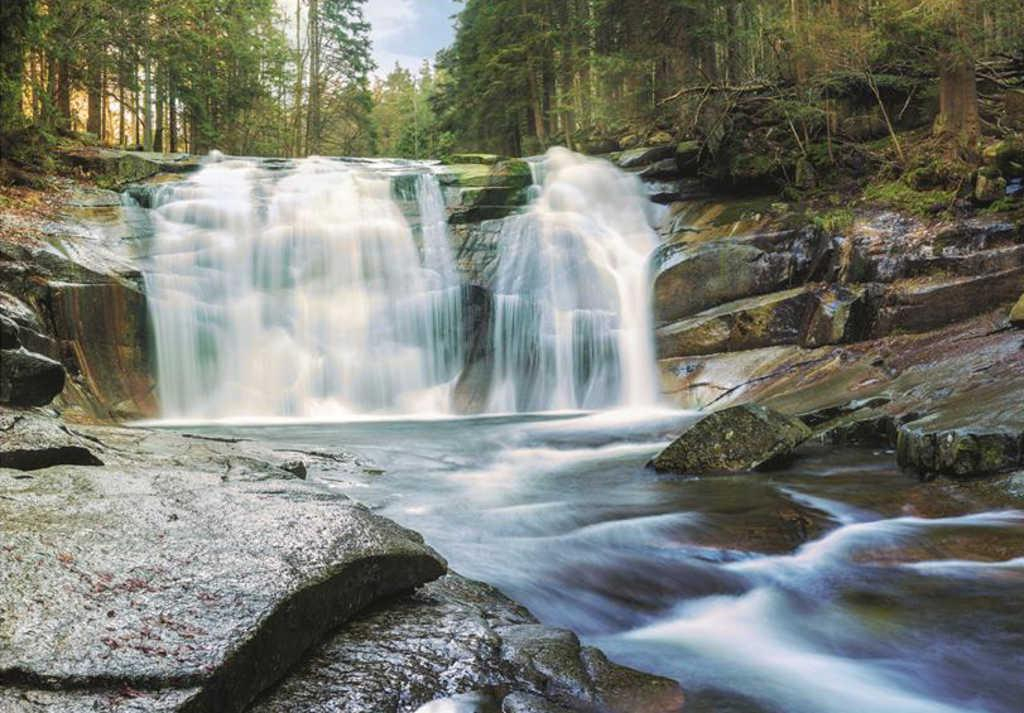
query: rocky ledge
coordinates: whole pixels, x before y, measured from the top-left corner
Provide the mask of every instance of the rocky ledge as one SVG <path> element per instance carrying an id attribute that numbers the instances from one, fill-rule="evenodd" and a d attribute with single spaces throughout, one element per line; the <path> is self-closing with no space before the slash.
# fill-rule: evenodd
<path id="1" fill-rule="evenodd" d="M 767 230 L 738 222 L 731 226 L 701 223 L 678 206 L 668 222 L 670 235 L 655 257 L 655 314 L 663 390 L 679 405 L 711 412 L 752 402 L 775 410 L 779 418 L 798 417 L 820 440 L 892 448 L 900 465 L 927 479 L 942 475 L 961 479 L 1024 470 L 1024 333 L 1017 303 L 1024 298 L 1024 225 L 981 219 L 928 225 L 889 214 L 865 215 L 841 235 L 815 228 Z M 718 435 L 743 427 L 743 412 L 732 410 L 716 417 Z M 690 434 L 655 463 L 691 466 L 694 459 L 677 458 L 683 443 L 696 439 Z M 701 443 L 700 452 L 711 453 L 725 444 Z"/>
<path id="2" fill-rule="evenodd" d="M 488 587 L 447 573 L 445 561 L 416 535 L 307 477 L 307 471 L 367 468 L 346 452 L 273 451 L 251 442 L 118 427 L 70 426 L 39 410 L 2 410 L 0 420 L 0 709 L 7 711 L 339 711 L 414 711 L 433 700 L 472 693 L 510 704 L 536 696 L 538 710 L 633 712 L 680 710 L 683 698 L 676 683 L 615 666 L 567 632 L 541 626 L 523 609 Z"/>

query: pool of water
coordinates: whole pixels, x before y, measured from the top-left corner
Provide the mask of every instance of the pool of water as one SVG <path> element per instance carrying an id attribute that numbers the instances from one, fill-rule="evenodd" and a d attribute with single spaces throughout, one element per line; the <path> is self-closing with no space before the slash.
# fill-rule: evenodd
<path id="1" fill-rule="evenodd" d="M 571 628 L 621 663 L 678 679 L 689 695 L 688 710 L 721 713 L 1021 713 L 1024 709 L 1024 499 L 986 497 L 983 489 L 919 483 L 896 469 L 892 453 L 860 449 L 811 449 L 782 472 L 699 478 L 657 475 L 643 466 L 694 415 L 680 412 L 610 413 L 188 428 L 190 432 L 247 437 L 289 448 L 338 447 L 353 451 L 382 470 L 356 475 L 315 468 L 309 476 L 418 531 L 463 575 L 489 582 L 531 609 L 544 623 Z"/>

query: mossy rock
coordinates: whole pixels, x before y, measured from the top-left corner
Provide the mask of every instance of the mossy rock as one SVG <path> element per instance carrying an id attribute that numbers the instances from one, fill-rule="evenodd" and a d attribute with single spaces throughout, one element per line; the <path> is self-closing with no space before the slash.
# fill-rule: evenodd
<path id="1" fill-rule="evenodd" d="M 1022 294 L 1020 298 L 1010 312 L 1009 319 L 1011 324 L 1017 327 L 1024 327 L 1024 294 Z"/>
<path id="2" fill-rule="evenodd" d="M 478 153 L 458 153 L 446 156 L 442 159 L 442 163 L 447 165 L 464 164 L 477 164 L 481 165 L 492 166 L 502 161 L 507 160 L 507 157 L 496 154 Z"/>
<path id="3" fill-rule="evenodd" d="M 795 448 L 812 436 L 812 430 L 798 419 L 781 414 L 759 405 L 746 404 L 713 413 L 698 421 L 651 461 L 649 466 L 658 471 L 693 475 L 742 472 L 772 467 L 785 461 Z"/>
<path id="4" fill-rule="evenodd" d="M 988 145 L 983 152 L 983 156 L 987 165 L 996 169 L 1003 175 L 1012 176 L 1024 174 L 1024 142 L 1012 139 L 1007 139 Z"/>

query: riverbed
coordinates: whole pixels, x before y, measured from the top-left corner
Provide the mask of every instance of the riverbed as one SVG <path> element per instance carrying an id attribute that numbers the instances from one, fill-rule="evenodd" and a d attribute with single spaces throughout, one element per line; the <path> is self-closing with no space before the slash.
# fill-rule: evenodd
<path id="1" fill-rule="evenodd" d="M 179 427 L 187 432 L 255 439 L 283 449 L 346 448 L 371 465 L 356 475 L 318 466 L 308 476 L 423 534 L 457 572 L 497 586 L 547 624 L 570 628 L 623 664 L 678 679 L 688 693 L 688 710 L 721 713 L 1021 713 L 1024 687 L 1024 478 L 1000 484 L 922 484 L 897 469 L 891 451 L 812 446 L 783 471 L 703 478 L 657 475 L 643 466 L 695 413 L 648 410 L 408 420 L 369 419 L 342 423 L 287 422 Z"/>

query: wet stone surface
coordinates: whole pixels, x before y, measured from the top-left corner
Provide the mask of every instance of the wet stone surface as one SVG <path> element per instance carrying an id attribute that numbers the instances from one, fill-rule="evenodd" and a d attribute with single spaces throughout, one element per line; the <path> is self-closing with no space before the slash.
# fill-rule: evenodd
<path id="1" fill-rule="evenodd" d="M 171 701 L 190 700 L 184 711 L 240 711 L 258 692 L 279 678 L 331 630 L 371 603 L 442 575 L 445 562 L 416 535 L 348 500 L 298 480 L 270 462 L 219 462 L 231 446 L 244 453 L 245 444 L 191 443 L 185 437 L 111 429 L 89 432 L 97 451 L 108 459 L 108 468 L 59 466 L 29 473 L 0 468 L 0 640 L 0 701 L 45 695 L 56 690 L 81 700 L 137 690 Z M 172 462 L 190 458 L 191 469 Z M 133 437 L 141 448 L 125 449 Z"/>

